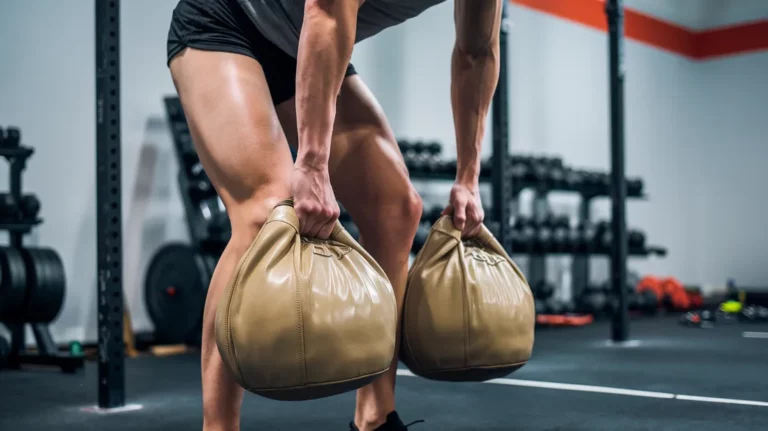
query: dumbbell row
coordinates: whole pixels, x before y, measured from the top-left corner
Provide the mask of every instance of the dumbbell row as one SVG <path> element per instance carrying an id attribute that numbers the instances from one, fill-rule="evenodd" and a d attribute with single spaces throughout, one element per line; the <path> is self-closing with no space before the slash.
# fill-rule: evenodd
<path id="1" fill-rule="evenodd" d="M 513 185 L 518 191 L 530 187 L 549 190 L 574 191 L 590 196 L 609 195 L 611 187 L 610 176 L 606 173 L 579 170 L 563 167 L 560 158 L 535 157 L 531 156 L 511 156 L 508 163 L 509 177 Z M 456 172 L 456 161 L 442 159 L 428 152 L 420 153 L 404 153 L 404 160 L 412 178 L 429 179 L 452 179 Z M 632 197 L 639 197 L 643 195 L 644 184 L 641 178 L 628 178 L 626 182 L 627 196 Z M 490 160 L 483 160 L 481 164 L 481 178 L 490 179 L 492 172 L 492 165 Z"/>

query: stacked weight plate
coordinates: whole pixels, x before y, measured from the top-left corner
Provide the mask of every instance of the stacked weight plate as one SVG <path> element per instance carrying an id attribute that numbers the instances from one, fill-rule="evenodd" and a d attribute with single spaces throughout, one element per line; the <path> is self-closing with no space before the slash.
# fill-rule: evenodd
<path id="1" fill-rule="evenodd" d="M 66 281 L 63 263 L 58 255 L 54 250 L 47 248 L 27 248 L 17 249 L 9 247 L 0 247 L 0 273 L 2 277 L 0 284 L 0 321 L 12 323 L 49 323 L 57 317 L 62 307 L 64 300 Z"/>

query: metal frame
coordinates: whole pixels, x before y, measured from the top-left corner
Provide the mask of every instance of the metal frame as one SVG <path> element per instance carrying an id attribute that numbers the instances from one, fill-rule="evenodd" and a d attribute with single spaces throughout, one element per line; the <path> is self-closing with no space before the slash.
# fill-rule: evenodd
<path id="1" fill-rule="evenodd" d="M 502 10 L 500 37 L 500 69 L 498 85 L 494 94 L 492 108 L 492 206 L 492 220 L 497 222 L 499 227 L 497 238 L 507 251 L 511 253 L 512 247 L 510 221 L 510 207 L 514 199 L 514 194 L 511 176 L 508 168 L 509 152 L 509 143 L 508 76 L 508 59 L 509 5 L 505 0 Z"/>
<path id="2" fill-rule="evenodd" d="M 98 314 L 98 403 L 100 408 L 114 408 L 125 406 L 125 384 L 123 326 L 122 242 L 121 189 L 120 68 L 120 0 L 95 0 L 96 22 L 95 26 L 96 56 L 96 118 L 97 130 L 96 153 L 97 215 L 97 280 Z"/>
<path id="3" fill-rule="evenodd" d="M 627 278 L 627 251 L 626 206 L 625 155 L 624 117 L 624 80 L 625 74 L 623 37 L 624 39 L 624 17 L 623 0 L 607 0 L 605 6 L 608 25 L 609 47 L 610 113 L 611 182 L 612 214 L 612 243 L 610 265 L 612 286 L 618 300 L 618 309 L 613 316 L 611 328 L 611 339 L 616 342 L 626 341 L 629 336 L 628 305 Z"/>

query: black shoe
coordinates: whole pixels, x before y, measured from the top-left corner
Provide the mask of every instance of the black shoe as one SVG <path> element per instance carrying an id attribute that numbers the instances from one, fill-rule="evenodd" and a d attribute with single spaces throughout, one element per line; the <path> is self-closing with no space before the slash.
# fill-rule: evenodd
<path id="1" fill-rule="evenodd" d="M 405 425 L 399 417 L 399 416 L 395 410 L 387 415 L 386 422 L 382 425 L 375 429 L 375 431 L 407 431 L 408 427 L 414 424 L 424 422 L 424 420 L 418 420 Z M 350 431 L 359 431 L 359 430 L 352 420 L 349 425 L 350 427 Z"/>

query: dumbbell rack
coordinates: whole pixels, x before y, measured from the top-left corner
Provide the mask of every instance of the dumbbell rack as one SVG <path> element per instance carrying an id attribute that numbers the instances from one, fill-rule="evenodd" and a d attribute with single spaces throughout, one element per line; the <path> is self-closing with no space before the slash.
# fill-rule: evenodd
<path id="1" fill-rule="evenodd" d="M 5 363 L 6 368 L 17 369 L 25 365 L 36 365 L 60 367 L 64 372 L 73 372 L 84 366 L 84 356 L 59 352 L 51 334 L 47 323 L 29 323 L 33 332 L 37 346 L 37 351 L 27 351 L 26 346 L 25 322 L 21 321 L 4 322 L 11 334 L 11 342 L 9 356 Z M 3 142 L 4 137 L 0 129 L 0 155 L 8 161 L 10 167 L 9 172 L 10 195 L 18 203 L 22 202 L 22 175 L 26 167 L 26 162 L 35 153 L 33 148 L 19 145 L 20 133 L 15 142 Z M 23 249 L 23 237 L 44 221 L 36 215 L 34 219 L 18 221 L 12 223 L 0 222 L 0 230 L 9 233 L 9 247 L 18 250 Z M 2 288 L 7 289 L 6 283 L 11 283 L 10 278 L 4 273 L 2 283 Z"/>
<path id="2" fill-rule="evenodd" d="M 533 205 L 533 218 L 540 221 L 550 213 L 550 208 L 547 197 L 549 192 L 555 191 L 562 192 L 574 192 L 580 195 L 578 218 L 579 223 L 591 221 L 590 207 L 595 198 L 610 197 L 610 191 L 607 185 L 603 188 L 599 187 L 560 187 L 556 186 L 552 187 L 531 184 L 516 187 L 516 192 L 528 188 L 532 188 L 534 192 Z M 590 258 L 594 256 L 609 256 L 610 250 L 597 253 L 590 252 L 580 253 L 567 253 L 573 255 L 573 261 L 571 269 L 571 284 L 573 288 L 572 292 L 575 297 L 589 284 L 589 266 Z M 545 279 L 547 273 L 546 256 L 537 253 L 530 256 L 528 276 L 532 286 Z M 658 246 L 646 246 L 641 250 L 629 249 L 629 255 L 635 257 L 646 257 L 651 255 L 666 256 L 666 249 Z M 627 198 L 640 199 L 648 199 L 641 188 L 627 194 Z"/>

